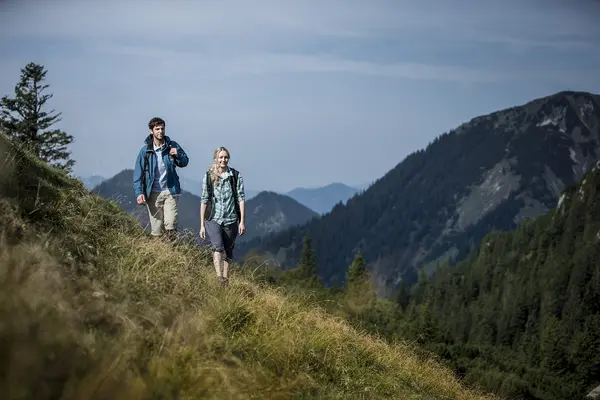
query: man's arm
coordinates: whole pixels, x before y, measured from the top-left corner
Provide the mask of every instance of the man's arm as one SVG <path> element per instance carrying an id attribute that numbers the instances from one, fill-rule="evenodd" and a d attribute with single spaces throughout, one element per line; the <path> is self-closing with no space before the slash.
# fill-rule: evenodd
<path id="1" fill-rule="evenodd" d="M 187 166 L 189 162 L 189 158 L 184 150 L 178 143 L 173 141 L 172 144 L 177 150 L 177 155 L 174 160 L 177 167 L 183 168 Z"/>
<path id="2" fill-rule="evenodd" d="M 142 188 L 142 183 L 141 185 L 143 170 L 143 153 L 144 152 L 140 151 L 137 156 L 136 161 L 134 166 L 133 181 L 133 185 L 134 193 L 136 198 L 144 193 L 145 189 L 146 188 Z"/>

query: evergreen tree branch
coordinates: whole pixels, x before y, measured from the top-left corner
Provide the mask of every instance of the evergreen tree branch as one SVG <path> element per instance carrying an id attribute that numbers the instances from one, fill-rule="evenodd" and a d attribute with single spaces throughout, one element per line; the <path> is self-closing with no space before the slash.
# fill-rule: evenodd
<path id="1" fill-rule="evenodd" d="M 0 127 L 7 133 L 9 137 L 30 150 L 42 160 L 53 166 L 70 171 L 74 164 L 66 147 L 73 142 L 73 136 L 59 129 L 48 129 L 61 120 L 62 113 L 57 113 L 53 108 L 49 112 L 43 111 L 47 101 L 53 97 L 53 93 L 43 93 L 50 85 L 43 83 L 47 73 L 43 66 L 35 63 L 29 63 L 22 69 L 19 82 L 14 89 L 14 97 L 3 96 L 0 100 Z"/>

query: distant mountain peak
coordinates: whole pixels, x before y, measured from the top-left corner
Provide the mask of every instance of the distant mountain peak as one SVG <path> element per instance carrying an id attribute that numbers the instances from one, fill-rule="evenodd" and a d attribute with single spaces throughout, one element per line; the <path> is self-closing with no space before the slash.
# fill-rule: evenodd
<path id="1" fill-rule="evenodd" d="M 282 196 L 282 195 L 276 192 L 269 190 L 265 190 L 257 193 L 255 197 L 258 198 L 275 197 Z"/>
<path id="2" fill-rule="evenodd" d="M 98 175 L 91 175 L 87 176 L 81 176 L 80 178 L 84 185 L 89 191 L 104 181 L 106 178 L 102 176 Z"/>
<path id="3" fill-rule="evenodd" d="M 513 106 L 484 115 L 478 116 L 458 126 L 454 131 L 459 134 L 466 128 L 472 127 L 473 125 L 482 124 L 493 122 L 495 128 L 515 128 L 510 124 L 517 120 L 525 123 L 521 125 L 521 130 L 526 130 L 529 123 L 536 123 L 540 127 L 548 125 L 554 125 L 564 132 L 566 132 L 566 126 L 562 125 L 567 115 L 567 110 L 573 111 L 582 121 L 594 115 L 594 112 L 600 105 L 597 94 L 593 94 L 588 92 L 568 91 L 562 91 L 551 95 L 529 101 L 519 106 Z"/>
<path id="4" fill-rule="evenodd" d="M 247 241 L 260 236 L 265 236 L 291 227 L 300 225 L 310 220 L 318 215 L 317 213 L 288 196 L 276 193 L 272 191 L 261 191 L 253 198 L 246 202 L 247 218 L 246 225 L 255 228 L 247 230 L 247 234 L 241 237 L 241 241 Z"/>
<path id="5" fill-rule="evenodd" d="M 313 210 L 321 214 L 331 211 L 334 206 L 341 202 L 345 202 L 361 190 L 339 182 L 334 182 L 324 186 L 311 188 L 299 187 L 292 190 L 286 193 L 289 196 Z"/>

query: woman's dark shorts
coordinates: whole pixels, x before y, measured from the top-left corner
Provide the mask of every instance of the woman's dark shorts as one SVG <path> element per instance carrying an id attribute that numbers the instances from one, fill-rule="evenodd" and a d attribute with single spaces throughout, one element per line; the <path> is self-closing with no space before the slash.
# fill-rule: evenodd
<path id="1" fill-rule="evenodd" d="M 223 226 L 212 220 L 205 221 L 205 227 L 208 240 L 209 239 L 212 249 L 217 252 L 225 252 L 227 259 L 230 260 L 233 258 L 233 251 L 238 232 L 238 224 L 235 223 Z"/>

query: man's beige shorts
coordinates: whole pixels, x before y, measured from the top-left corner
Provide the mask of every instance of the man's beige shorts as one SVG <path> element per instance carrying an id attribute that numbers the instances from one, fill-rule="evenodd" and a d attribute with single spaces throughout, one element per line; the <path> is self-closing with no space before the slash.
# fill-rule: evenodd
<path id="1" fill-rule="evenodd" d="M 171 195 L 169 191 L 159 192 L 155 192 L 153 191 L 146 203 L 148 211 L 151 228 L 151 235 L 158 236 L 163 233 L 163 229 L 171 230 L 177 228 L 178 218 L 178 211 L 177 204 L 178 196 Z"/>

